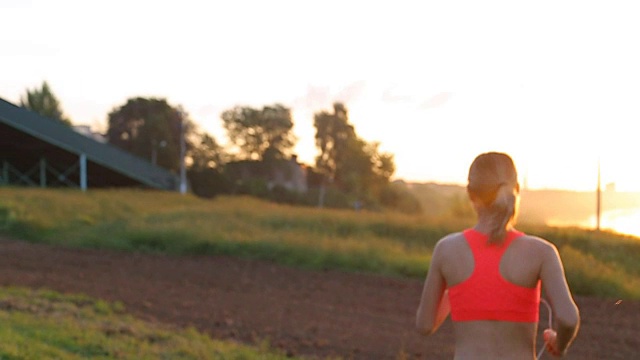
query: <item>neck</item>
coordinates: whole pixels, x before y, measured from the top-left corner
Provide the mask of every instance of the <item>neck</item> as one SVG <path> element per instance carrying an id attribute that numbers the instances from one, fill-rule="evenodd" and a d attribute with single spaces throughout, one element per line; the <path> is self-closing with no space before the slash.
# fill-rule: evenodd
<path id="1" fill-rule="evenodd" d="M 482 214 L 478 214 L 477 222 L 473 228 L 477 231 L 482 233 L 485 234 L 489 234 L 493 228 L 493 222 L 490 216 L 483 216 Z M 512 223 L 508 223 L 510 224 L 507 224 L 506 229 L 508 231 L 513 229 Z"/>

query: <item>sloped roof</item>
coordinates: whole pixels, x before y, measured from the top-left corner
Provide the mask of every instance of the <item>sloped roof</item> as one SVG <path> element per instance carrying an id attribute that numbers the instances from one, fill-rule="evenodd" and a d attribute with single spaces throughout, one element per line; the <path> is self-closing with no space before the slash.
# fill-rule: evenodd
<path id="1" fill-rule="evenodd" d="M 110 144 L 105 144 L 78 133 L 70 127 L 13 104 L 0 98 L 0 159 L 4 158 L 16 162 L 34 162 L 45 156 L 51 162 L 59 161 L 68 164 L 82 154 L 86 156 L 88 172 L 88 187 L 145 186 L 161 189 L 172 190 L 177 190 L 179 182 L 178 176 L 141 158 L 135 156 Z"/>

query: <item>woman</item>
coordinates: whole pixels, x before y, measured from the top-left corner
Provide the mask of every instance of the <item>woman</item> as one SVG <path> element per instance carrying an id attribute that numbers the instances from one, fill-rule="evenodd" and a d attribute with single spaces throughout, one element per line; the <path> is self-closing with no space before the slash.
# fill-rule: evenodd
<path id="1" fill-rule="evenodd" d="M 513 160 L 506 154 L 492 152 L 479 155 L 471 165 L 468 177 L 468 194 L 477 215 L 477 223 L 473 228 L 443 237 L 435 246 L 417 314 L 416 324 L 419 331 L 426 335 L 433 334 L 451 312 L 455 335 L 455 359 L 534 359 L 541 285 L 553 313 L 554 329 L 545 330 L 545 349 L 554 356 L 563 356 L 577 334 L 580 319 L 578 309 L 572 298 L 564 273 L 563 266 L 556 247 L 544 239 L 523 234 L 513 228 L 519 200 L 519 185 Z"/>

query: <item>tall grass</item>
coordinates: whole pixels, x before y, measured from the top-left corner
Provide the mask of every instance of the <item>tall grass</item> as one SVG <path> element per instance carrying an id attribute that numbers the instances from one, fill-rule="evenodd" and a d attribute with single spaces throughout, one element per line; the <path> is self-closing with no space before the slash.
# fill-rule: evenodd
<path id="1" fill-rule="evenodd" d="M 228 341 L 214 340 L 192 328 L 184 329 L 171 328 L 165 325 L 153 324 L 137 320 L 126 314 L 122 305 L 77 295 L 65 295 L 48 291 L 38 291 L 16 288 L 2 288 L 0 294 L 0 359 L 59 359 L 63 360 L 88 359 L 211 359 L 254 359 L 277 360 L 289 359 L 286 355 L 272 349 L 265 343 L 252 347 Z"/>
<path id="2" fill-rule="evenodd" d="M 598 232 L 575 228 L 541 228 L 535 232 L 540 236 L 552 241 L 558 248 L 564 263 L 568 281 L 574 291 L 579 294 L 632 299 L 640 299 L 640 245 L 640 238 L 608 232 Z"/>
<path id="3" fill-rule="evenodd" d="M 436 221 L 423 217 L 389 213 L 377 213 L 297 207 L 274 204 L 247 197 L 222 197 L 210 200 L 166 192 L 135 190 L 92 190 L 84 193 L 73 190 L 57 190 L 10 188 L 0 188 L 0 229 L 7 234 L 32 241 L 68 246 L 102 248 L 124 251 L 159 252 L 174 254 L 221 254 L 269 260 L 284 264 L 317 269 L 330 268 L 418 278 L 425 277 L 433 247 L 444 235 L 470 225 L 452 218 Z M 640 239 L 608 233 L 597 233 L 576 229 L 557 229 L 542 227 L 528 227 L 523 230 L 546 238 L 557 245 L 563 258 L 570 284 L 577 294 L 640 299 Z"/>

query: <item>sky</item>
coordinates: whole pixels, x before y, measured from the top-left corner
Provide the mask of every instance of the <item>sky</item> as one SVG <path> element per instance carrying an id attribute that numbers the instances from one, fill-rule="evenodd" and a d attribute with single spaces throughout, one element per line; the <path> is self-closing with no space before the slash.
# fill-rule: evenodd
<path id="1" fill-rule="evenodd" d="M 295 150 L 302 162 L 313 164 L 315 155 L 313 115 L 321 110 L 331 111 L 333 102 L 344 103 L 358 135 L 368 142 L 379 141 L 381 150 L 394 154 L 397 180 L 465 184 L 469 165 L 476 155 L 489 150 L 509 153 L 516 163 L 522 183 L 531 189 L 546 188 L 588 191 L 595 190 L 599 163 L 603 184 L 614 183 L 620 191 L 640 191 L 640 170 L 635 159 L 640 152 L 637 124 L 640 119 L 640 53 L 637 49 L 640 32 L 640 5 L 622 1 L 337 1 L 227 0 L 213 1 L 76 1 L 0 0 L 0 97 L 17 104 L 23 94 L 47 81 L 72 123 L 104 130 L 109 112 L 137 96 L 165 98 L 171 105 L 184 107 L 193 121 L 223 144 L 227 142 L 219 114 L 237 105 L 259 108 L 277 103 L 291 107 L 298 141 Z"/>

